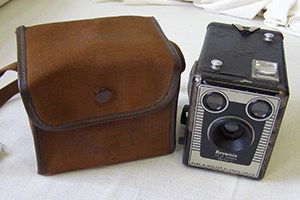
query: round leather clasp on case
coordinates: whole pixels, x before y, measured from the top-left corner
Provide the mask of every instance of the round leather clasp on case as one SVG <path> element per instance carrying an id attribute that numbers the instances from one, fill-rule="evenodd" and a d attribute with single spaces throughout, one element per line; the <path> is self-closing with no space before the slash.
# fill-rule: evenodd
<path id="1" fill-rule="evenodd" d="M 102 104 L 108 102 L 112 97 L 112 93 L 109 89 L 105 88 L 103 88 L 99 90 L 96 93 L 96 100 L 97 102 Z"/>

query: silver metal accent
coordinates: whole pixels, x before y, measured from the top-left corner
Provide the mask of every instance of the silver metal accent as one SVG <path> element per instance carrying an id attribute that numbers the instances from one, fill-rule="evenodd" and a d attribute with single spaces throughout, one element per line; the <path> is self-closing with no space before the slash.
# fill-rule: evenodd
<path id="1" fill-rule="evenodd" d="M 211 61 L 211 68 L 216 71 L 220 70 L 220 69 L 223 64 L 223 62 L 221 60 L 215 59 Z"/>
<path id="2" fill-rule="evenodd" d="M 265 36 L 264 40 L 268 42 L 272 42 L 274 37 L 276 36 L 272 33 L 265 33 L 264 36 Z"/>
<path id="3" fill-rule="evenodd" d="M 244 32 L 244 28 L 239 24 L 234 24 L 232 25 L 238 29 L 238 30 L 242 32 L 243 30 Z"/>
<path id="4" fill-rule="evenodd" d="M 199 75 L 195 75 L 194 77 L 194 81 L 198 83 L 202 82 L 201 81 L 201 76 Z"/>
<path id="5" fill-rule="evenodd" d="M 247 29 L 248 28 L 245 28 L 239 24 L 233 24 L 233 26 L 239 30 L 241 32 L 247 32 L 252 33 L 260 29 L 259 27 L 251 27 Z"/>
<path id="6" fill-rule="evenodd" d="M 189 92 L 190 103 L 189 116 L 188 114 L 187 127 L 188 131 L 192 132 L 193 125 L 194 121 L 191 119 L 194 115 L 195 117 L 195 110 L 197 101 L 198 89 L 200 84 L 201 86 L 201 77 L 198 75 L 196 75 L 192 80 L 192 84 L 190 88 L 191 88 Z"/>
<path id="7" fill-rule="evenodd" d="M 253 59 L 252 64 L 252 78 L 267 80 L 275 81 L 279 81 L 278 64 L 274 62 Z"/>
<path id="8" fill-rule="evenodd" d="M 201 143 L 202 129 L 202 125 L 204 113 L 203 107 L 201 106 L 199 106 L 196 111 L 197 113 L 198 114 L 194 116 L 194 126 L 192 140 L 191 148 L 192 150 L 200 152 Z"/>
<path id="9" fill-rule="evenodd" d="M 253 158 L 252 162 L 261 163 L 262 163 L 265 156 L 268 145 L 271 135 L 273 127 L 275 120 L 275 116 L 274 114 L 271 118 L 266 121 L 264 128 L 262 132 L 262 134 Z"/>
<path id="10" fill-rule="evenodd" d="M 231 89 L 200 84 L 198 87 L 198 93 L 193 98 L 197 98 L 194 116 L 193 115 L 194 120 L 190 120 L 189 124 L 192 124 L 192 136 L 191 146 L 189 151 L 189 155 L 188 164 L 192 166 L 216 170 L 234 174 L 238 174 L 246 176 L 251 177 L 257 178 L 261 170 L 268 147 L 268 144 L 270 140 L 274 126 L 276 117 L 280 106 L 281 100 L 277 97 L 266 95 Z M 250 165 L 243 165 L 207 158 L 201 156 L 201 138 L 207 133 L 202 131 L 202 125 L 204 118 L 204 108 L 201 102 L 201 96 L 208 91 L 213 91 L 211 90 L 220 91 L 225 94 L 228 98 L 230 102 L 234 102 L 241 103 L 247 105 L 249 101 L 259 98 L 267 99 L 271 102 L 274 107 L 273 113 L 272 113 L 270 118 L 266 120 L 262 134 L 255 152 L 254 156 Z"/>
<path id="11" fill-rule="evenodd" d="M 260 29 L 259 27 L 250 27 L 248 31 L 252 33 Z"/>
<path id="12" fill-rule="evenodd" d="M 198 61 L 195 61 L 193 66 L 192 67 L 192 68 L 189 75 L 188 88 L 187 87 L 188 91 L 188 95 L 190 99 L 191 95 L 192 86 L 194 81 L 197 82 L 199 82 L 200 84 L 201 80 L 201 76 L 197 74 L 196 73 L 196 69 L 198 65 Z"/>

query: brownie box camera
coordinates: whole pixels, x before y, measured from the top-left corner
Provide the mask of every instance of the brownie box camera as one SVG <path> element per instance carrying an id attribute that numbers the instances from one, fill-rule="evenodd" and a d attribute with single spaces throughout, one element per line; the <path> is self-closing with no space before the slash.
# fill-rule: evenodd
<path id="1" fill-rule="evenodd" d="M 217 23 L 211 23 L 208 27 L 199 60 L 195 62 L 190 74 L 189 91 L 190 105 L 184 107 L 181 120 L 186 126 L 185 136 L 179 140 L 184 146 L 183 163 L 189 166 L 210 169 L 259 179 L 264 176 L 278 133 L 288 99 L 289 93 L 283 46 L 283 37 L 281 33 L 253 27 L 244 27 L 240 25 L 233 25 Z"/>

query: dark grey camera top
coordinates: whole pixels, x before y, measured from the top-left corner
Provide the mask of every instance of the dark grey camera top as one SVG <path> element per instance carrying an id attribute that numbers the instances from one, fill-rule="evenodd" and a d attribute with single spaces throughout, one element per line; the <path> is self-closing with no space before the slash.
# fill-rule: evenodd
<path id="1" fill-rule="evenodd" d="M 238 25 L 233 25 L 217 23 L 212 23 L 208 26 L 206 36 L 199 59 L 196 74 L 200 74 L 205 80 L 217 83 L 221 82 L 233 85 L 258 89 L 273 91 L 275 92 L 282 91 L 286 94 L 288 94 L 288 85 L 283 44 L 283 35 L 279 32 L 261 29 L 253 27 L 245 27 Z"/>

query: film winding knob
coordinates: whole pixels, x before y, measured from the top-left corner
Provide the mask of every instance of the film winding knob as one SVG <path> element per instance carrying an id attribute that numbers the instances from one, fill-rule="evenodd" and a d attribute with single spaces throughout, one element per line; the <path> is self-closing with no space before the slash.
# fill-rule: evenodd
<path id="1" fill-rule="evenodd" d="M 212 61 L 211 59 L 211 68 L 216 71 L 220 70 L 223 64 L 223 62 L 222 61 L 217 59 L 213 59 Z"/>

